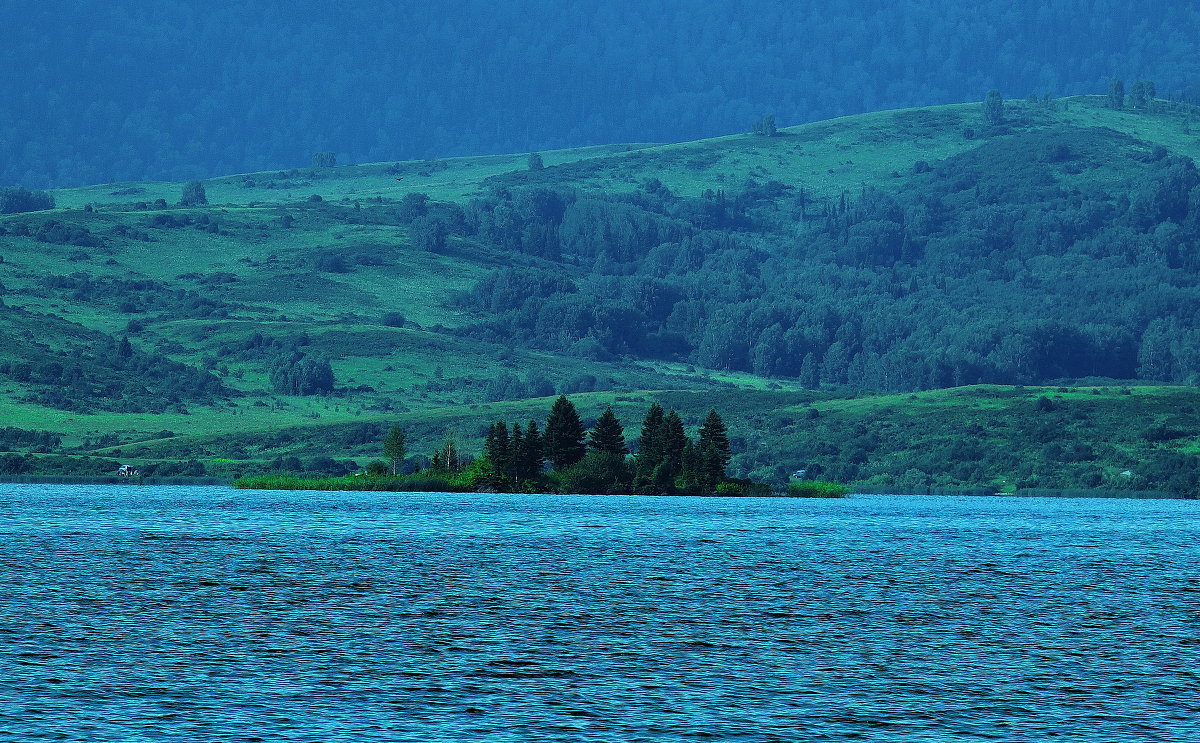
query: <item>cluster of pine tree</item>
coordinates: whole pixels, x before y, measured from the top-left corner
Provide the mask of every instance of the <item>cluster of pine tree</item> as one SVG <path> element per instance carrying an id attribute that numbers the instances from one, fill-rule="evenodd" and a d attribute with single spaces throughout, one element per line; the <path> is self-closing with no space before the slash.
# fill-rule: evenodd
<path id="1" fill-rule="evenodd" d="M 719 413 L 710 410 L 699 432 L 699 442 L 688 437 L 677 411 L 666 411 L 656 403 L 651 406 L 643 422 L 637 456 L 630 457 L 623 426 L 611 408 L 607 408 L 590 431 L 586 430 L 576 409 L 566 396 L 560 396 L 553 405 L 542 431 L 534 419 L 525 424 L 498 421 L 489 426 L 482 457 L 472 464 L 480 485 L 503 491 L 536 491 L 553 490 L 576 493 L 711 494 L 728 481 L 726 471 L 731 455 L 727 431 Z"/>

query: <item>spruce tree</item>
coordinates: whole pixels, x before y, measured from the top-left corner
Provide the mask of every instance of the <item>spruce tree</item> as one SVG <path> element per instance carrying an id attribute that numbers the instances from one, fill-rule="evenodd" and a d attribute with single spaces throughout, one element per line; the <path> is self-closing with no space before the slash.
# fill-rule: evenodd
<path id="1" fill-rule="evenodd" d="M 502 420 L 492 424 L 489 428 L 484 448 L 484 455 L 492 464 L 499 475 L 504 476 L 510 471 L 512 454 L 509 433 L 506 422 Z"/>
<path id="2" fill-rule="evenodd" d="M 660 434 L 664 419 L 664 409 L 655 401 L 648 410 L 642 424 L 639 441 L 639 452 L 637 456 L 637 462 L 639 470 L 645 469 L 649 473 L 661 460 L 663 455 L 661 447 Z"/>
<path id="3" fill-rule="evenodd" d="M 391 462 L 393 475 L 398 474 L 398 467 L 400 462 L 405 458 L 406 452 L 406 435 L 403 429 L 398 426 L 392 426 L 390 429 L 383 442 L 383 451 L 385 458 Z"/>
<path id="4" fill-rule="evenodd" d="M 686 494 L 700 494 L 702 490 L 701 481 L 703 476 L 701 456 L 699 450 L 689 438 L 685 444 L 681 457 L 681 469 L 677 481 L 679 490 Z"/>
<path id="5" fill-rule="evenodd" d="M 518 457 L 517 471 L 518 479 L 523 480 L 536 480 L 542 473 L 544 458 L 542 451 L 542 440 L 536 421 L 530 420 L 526 429 Z"/>
<path id="6" fill-rule="evenodd" d="M 641 493 L 654 493 L 654 472 L 663 461 L 661 434 L 664 418 L 664 409 L 655 401 L 648 410 L 641 427 L 638 451 L 635 462 L 634 491 Z"/>
<path id="7" fill-rule="evenodd" d="M 711 482 L 712 487 L 725 479 L 726 475 L 726 470 L 731 458 L 731 451 L 726 428 L 720 416 L 715 409 L 710 409 L 702 426 L 699 433 L 699 447 L 705 472 Z"/>
<path id="8" fill-rule="evenodd" d="M 513 424 L 511 435 L 509 441 L 509 467 L 506 474 L 511 480 L 516 481 L 521 480 L 521 470 L 526 444 L 524 430 L 521 423 L 517 422 Z"/>
<path id="9" fill-rule="evenodd" d="M 542 438 L 545 457 L 551 462 L 555 470 L 561 471 L 579 462 L 586 453 L 583 424 L 573 404 L 563 395 L 558 398 L 553 405 L 547 420 L 545 431 Z"/>
<path id="10" fill-rule="evenodd" d="M 610 406 L 600 417 L 589 435 L 588 445 L 591 450 L 623 457 L 629 452 L 624 438 L 623 427 Z"/>
<path id="11" fill-rule="evenodd" d="M 661 447 L 664 460 L 668 465 L 672 474 L 678 474 L 682 467 L 682 454 L 688 440 L 680 416 L 673 408 L 664 418 L 660 433 Z"/>
<path id="12" fill-rule="evenodd" d="M 714 492 L 718 484 L 725 480 L 726 475 L 720 452 L 713 446 L 700 448 L 700 472 L 699 481 L 701 491 L 706 494 Z"/>

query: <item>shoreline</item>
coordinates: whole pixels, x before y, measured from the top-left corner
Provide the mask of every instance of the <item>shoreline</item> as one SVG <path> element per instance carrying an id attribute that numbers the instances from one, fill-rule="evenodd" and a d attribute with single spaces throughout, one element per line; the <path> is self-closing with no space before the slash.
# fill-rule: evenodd
<path id="1" fill-rule="evenodd" d="M 296 483 L 297 487 L 260 487 L 240 486 L 235 479 L 212 477 L 138 477 L 63 475 L 0 475 L 0 484 L 33 485 L 141 486 L 172 487 L 222 486 L 238 490 L 341 492 L 441 493 L 445 494 L 486 493 L 490 491 L 435 489 L 401 487 L 406 483 L 395 483 L 396 487 L 298 487 L 315 484 L 321 481 Z M 842 498 L 879 495 L 1015 499 L 1047 498 L 1064 499 L 1165 500 L 1197 500 L 1197 496 L 1159 491 L 1131 491 L 1040 488 L 1004 493 L 988 492 L 983 488 L 888 488 L 871 487 L 860 490 L 853 488 Z M 836 500 L 836 497 L 799 496 L 773 492 L 769 494 L 678 494 L 612 493 L 606 495 L 673 498 L 678 497 L 716 498 L 720 497 Z M 559 495 L 552 492 L 534 492 L 526 495 Z"/>

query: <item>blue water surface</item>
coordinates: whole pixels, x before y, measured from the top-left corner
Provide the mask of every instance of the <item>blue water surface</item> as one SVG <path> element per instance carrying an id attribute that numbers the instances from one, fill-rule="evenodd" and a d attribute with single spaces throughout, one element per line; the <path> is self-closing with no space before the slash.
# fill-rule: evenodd
<path id="1" fill-rule="evenodd" d="M 0 489 L 0 740 L 129 741 L 1105 741 L 1200 741 L 1200 502 L 1076 500 L 872 496 L 830 500 L 262 492 L 199 488 L 2 485 Z"/>

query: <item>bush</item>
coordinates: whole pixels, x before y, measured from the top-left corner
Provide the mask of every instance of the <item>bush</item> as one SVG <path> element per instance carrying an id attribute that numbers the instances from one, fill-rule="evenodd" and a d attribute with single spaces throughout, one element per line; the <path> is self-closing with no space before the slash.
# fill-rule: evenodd
<path id="1" fill-rule="evenodd" d="M 390 468 L 387 462 L 380 460 L 373 460 L 366 466 L 366 473 L 371 476 L 384 476 L 390 474 Z"/>
<path id="2" fill-rule="evenodd" d="M 327 273 L 348 273 L 350 269 L 344 256 L 336 253 L 325 252 L 318 255 L 313 259 L 312 264 L 314 269 L 320 272 Z"/>
<path id="3" fill-rule="evenodd" d="M 819 481 L 794 481 L 789 483 L 786 494 L 791 497 L 826 498 L 843 498 L 849 493 L 849 488 L 839 483 Z"/>
<path id="4" fill-rule="evenodd" d="M 9 214 L 53 209 L 55 205 L 53 197 L 44 191 L 33 191 L 20 187 L 9 187 L 0 189 L 0 214 Z"/>

